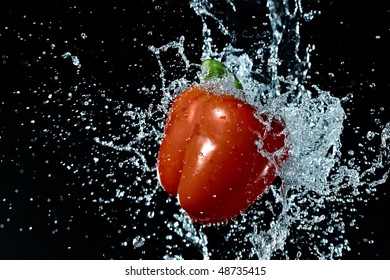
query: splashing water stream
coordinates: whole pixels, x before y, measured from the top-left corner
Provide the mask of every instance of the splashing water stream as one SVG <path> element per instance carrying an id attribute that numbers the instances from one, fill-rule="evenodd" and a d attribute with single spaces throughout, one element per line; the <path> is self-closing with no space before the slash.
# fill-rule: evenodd
<path id="1" fill-rule="evenodd" d="M 244 258 L 255 254 L 261 259 L 269 259 L 277 252 L 283 252 L 288 238 L 295 239 L 295 235 L 292 230 L 299 232 L 310 232 L 312 254 L 319 258 L 328 258 L 341 257 L 344 250 L 350 250 L 347 239 L 343 237 L 346 230 L 345 222 L 339 213 L 332 211 L 332 204 L 344 204 L 346 209 L 353 206 L 354 201 L 359 197 L 358 186 L 364 186 L 366 192 L 374 192 L 376 186 L 386 180 L 389 172 L 388 145 L 388 123 L 381 132 L 381 143 L 377 157 L 372 161 L 370 169 L 362 170 L 356 165 L 345 165 L 341 163 L 341 136 L 346 116 L 341 103 L 349 101 L 348 96 L 341 100 L 315 86 L 304 82 L 307 78 L 307 73 L 310 68 L 310 55 L 314 47 L 309 45 L 300 58 L 300 25 L 303 19 L 311 18 L 315 12 L 304 12 L 300 1 L 295 1 L 291 7 L 289 1 L 267 1 L 269 20 L 272 37 L 257 50 L 265 67 L 259 68 L 245 51 L 232 46 L 234 35 L 215 14 L 211 1 L 194 0 L 189 3 L 203 23 L 203 58 L 218 58 L 234 71 L 244 87 L 245 95 L 240 97 L 253 106 L 260 112 L 281 116 L 285 122 L 289 137 L 290 155 L 288 162 L 279 171 L 283 181 L 282 185 L 271 186 L 272 197 L 261 201 L 240 219 L 226 225 L 229 229 L 227 236 L 234 236 L 243 228 L 252 227 L 253 231 L 237 239 L 249 241 L 253 247 L 235 252 L 235 258 Z M 184 37 L 180 41 L 160 48 L 151 47 L 151 51 L 156 55 L 161 71 L 162 89 L 164 93 L 174 92 L 173 96 L 168 96 L 167 104 L 171 102 L 174 96 L 188 83 L 185 79 L 171 81 L 167 87 L 164 67 L 159 55 L 161 51 L 166 51 L 169 47 L 177 49 L 188 70 L 190 63 L 185 56 Z M 191 236 L 200 236 L 189 241 L 197 246 L 201 246 L 204 258 L 209 258 L 212 253 L 207 250 L 207 238 L 202 231 L 202 226 L 198 231 L 193 227 L 184 226 L 192 222 L 183 214 L 176 218 L 183 225 L 183 229 L 172 228 L 180 237 L 184 235 L 183 230 Z M 213 21 L 217 26 L 219 32 L 227 37 L 229 42 L 220 52 L 213 43 L 212 31 L 206 22 Z M 286 76 L 280 74 L 283 62 L 287 58 L 292 68 L 299 69 Z M 268 82 L 262 83 L 252 78 L 252 74 L 260 73 L 268 78 Z M 385 170 L 380 180 L 373 180 L 366 175 L 376 173 L 380 170 Z M 292 52 L 282 59 L 279 50 L 282 44 Z M 271 219 L 265 218 L 267 210 L 273 214 Z M 339 234 L 335 241 L 329 236 Z M 228 2 L 234 12 L 234 3 Z M 323 224 L 328 225 L 323 233 Z"/>

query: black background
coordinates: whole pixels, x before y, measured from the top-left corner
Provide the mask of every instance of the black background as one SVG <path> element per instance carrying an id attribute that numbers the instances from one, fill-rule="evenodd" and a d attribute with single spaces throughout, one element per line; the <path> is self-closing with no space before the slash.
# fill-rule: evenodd
<path id="1" fill-rule="evenodd" d="M 89 4 L 73 1 L 54 1 L 2 3 L 0 14 L 0 133 L 0 226 L 0 259 L 42 259 L 161 258 L 158 239 L 151 243 L 147 255 L 139 251 L 121 251 L 112 247 L 125 238 L 84 199 L 88 191 L 83 189 L 73 193 L 83 175 L 73 175 L 61 163 L 62 159 L 79 164 L 80 168 L 90 161 L 94 148 L 94 134 L 72 127 L 76 120 L 67 121 L 71 117 L 67 107 L 54 102 L 51 106 L 42 106 L 48 94 L 55 91 L 66 94 L 76 85 L 92 92 L 104 92 L 113 99 L 127 101 L 146 107 L 152 97 L 138 94 L 137 88 L 159 83 L 158 65 L 147 46 L 160 46 L 185 35 L 185 45 L 191 46 L 186 56 L 193 62 L 200 60 L 202 41 L 200 20 L 185 1 L 148 1 L 99 1 Z M 301 28 L 302 45 L 311 43 L 316 46 L 311 62 L 311 82 L 339 97 L 354 93 L 354 99 L 350 109 L 350 127 L 360 126 L 362 131 L 368 131 L 377 116 L 369 111 L 383 107 L 386 113 L 390 108 L 387 98 L 390 87 L 387 69 L 389 60 L 388 49 L 390 6 L 383 1 L 374 0 L 367 3 L 360 1 L 313 1 L 312 6 L 322 12 Z M 347 234 L 352 250 L 344 254 L 343 259 L 390 259 L 388 232 L 389 208 L 388 182 L 377 187 L 377 193 L 367 202 L 357 206 L 361 220 L 360 230 L 352 229 Z M 233 25 L 237 28 L 244 26 L 249 1 L 236 1 L 241 17 Z M 92 112 L 95 119 L 120 122 L 110 110 Z M 355 134 L 346 129 L 343 136 L 343 150 L 356 144 Z M 70 59 L 61 58 L 66 51 L 78 56 L 82 65 L 79 74 Z M 60 126 L 72 132 L 71 140 L 60 138 Z M 248 38 L 238 36 L 238 45 L 245 48 L 249 45 Z M 99 109 L 105 101 L 97 96 L 93 102 Z M 390 121 L 388 114 L 382 113 L 380 117 L 382 122 Z M 52 133 L 45 136 L 39 135 L 46 126 Z M 109 133 L 115 126 L 98 128 Z M 81 33 L 87 34 L 87 39 L 82 39 Z M 130 171 L 122 180 L 132 176 Z M 190 251 L 186 257 L 193 258 Z"/>

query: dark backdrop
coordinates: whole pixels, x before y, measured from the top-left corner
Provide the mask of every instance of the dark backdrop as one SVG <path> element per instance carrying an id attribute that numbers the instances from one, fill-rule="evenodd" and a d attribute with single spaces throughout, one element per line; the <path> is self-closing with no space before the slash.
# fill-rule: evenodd
<path id="1" fill-rule="evenodd" d="M 0 259 L 44 259 L 161 258 L 164 252 L 159 250 L 160 239 L 149 243 L 149 252 L 144 254 L 139 250 L 115 250 L 126 237 L 96 211 L 96 206 L 88 201 L 89 190 L 81 187 L 88 175 L 84 167 L 96 153 L 94 138 L 98 133 L 79 129 L 91 123 L 86 119 L 76 119 L 68 109 L 83 105 L 67 104 L 69 91 L 76 95 L 75 84 L 84 92 L 90 91 L 93 104 L 87 113 L 101 124 L 108 120 L 115 124 L 111 126 L 100 125 L 99 128 L 107 133 L 120 129 L 120 119 L 112 109 L 102 110 L 108 97 L 146 107 L 152 97 L 136 93 L 141 86 L 159 85 L 158 66 L 147 46 L 160 46 L 183 35 L 191 51 L 186 54 L 191 61 L 198 61 L 201 54 L 201 22 L 185 1 L 99 1 L 87 5 L 77 1 L 46 1 L 1 3 L 0 15 L 0 243 Z M 322 12 L 310 23 L 301 30 L 302 44 L 313 43 L 316 47 L 312 60 L 312 82 L 340 97 L 352 92 L 354 96 L 352 127 L 360 126 L 362 131 L 369 130 L 377 115 L 369 109 L 383 107 L 386 112 L 390 109 L 387 97 L 389 93 L 388 62 L 388 48 L 390 6 L 384 1 L 324 1 L 312 4 Z M 390 255 L 388 235 L 389 206 L 388 183 L 378 185 L 377 192 L 368 202 L 357 204 L 358 215 L 362 215 L 360 229 L 351 229 L 347 234 L 352 250 L 343 254 L 346 259 L 388 259 Z M 79 71 L 72 61 L 61 57 L 66 51 L 78 56 L 81 64 Z M 357 143 L 353 133 L 346 131 L 344 147 Z M 93 177 L 100 183 L 104 173 L 95 168 Z M 244 9 L 249 1 L 236 1 L 238 9 Z M 381 123 L 390 121 L 388 115 L 381 113 Z M 130 173 L 118 179 L 124 181 L 135 174 Z M 238 38 L 245 48 L 248 39 Z M 45 101 L 58 97 L 48 107 Z M 241 18 L 237 26 L 246 22 Z M 69 131 L 71 135 L 61 135 Z M 113 152 L 112 158 L 119 156 Z"/>

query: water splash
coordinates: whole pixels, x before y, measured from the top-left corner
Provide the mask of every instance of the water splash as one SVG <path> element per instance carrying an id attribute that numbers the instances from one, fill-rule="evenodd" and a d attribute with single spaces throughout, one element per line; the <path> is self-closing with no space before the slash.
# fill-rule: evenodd
<path id="1" fill-rule="evenodd" d="M 261 259 L 270 259 L 278 253 L 290 257 L 285 249 L 287 243 L 299 244 L 299 235 L 308 237 L 305 246 L 309 247 L 311 257 L 326 259 L 339 258 L 343 256 L 343 250 L 350 250 L 349 243 L 344 234 L 348 228 L 341 212 L 331 212 L 341 204 L 345 204 L 345 210 L 361 198 L 359 187 L 364 186 L 365 192 L 370 193 L 375 191 L 374 187 L 386 181 L 389 173 L 388 141 L 389 135 L 387 123 L 382 130 L 380 148 L 369 169 L 363 170 L 356 164 L 343 165 L 342 142 L 341 136 L 347 116 L 342 106 L 342 102 L 348 102 L 351 97 L 340 99 L 314 85 L 305 82 L 311 65 L 310 56 L 315 47 L 308 44 L 303 55 L 299 55 L 300 49 L 300 24 L 311 20 L 318 11 L 303 11 L 301 1 L 294 1 L 291 7 L 289 1 L 267 1 L 269 20 L 272 35 L 267 43 L 254 52 L 260 54 L 265 65 L 262 69 L 264 76 L 268 77 L 268 83 L 260 82 L 253 78 L 259 70 L 250 55 L 243 50 L 233 47 L 235 35 L 214 12 L 212 1 L 202 1 L 194 0 L 189 3 L 198 16 L 202 18 L 204 43 L 202 58 L 220 58 L 237 76 L 242 83 L 246 94 L 240 97 L 263 113 L 279 116 L 285 121 L 290 149 L 290 158 L 279 172 L 283 180 L 282 187 L 276 185 L 271 187 L 272 197 L 264 199 L 243 215 L 242 219 L 227 224 L 228 230 L 227 237 L 236 236 L 237 240 L 247 240 L 252 244 L 252 248 L 239 250 L 233 253 L 237 259 L 251 257 L 255 254 Z M 210 19 L 217 27 L 216 31 L 229 38 L 226 45 L 220 52 L 214 43 L 211 29 L 207 24 Z M 152 50 L 159 61 L 163 83 L 162 91 L 166 91 L 163 64 L 159 58 L 159 50 L 167 50 L 163 48 Z M 179 43 L 174 43 L 186 65 L 190 64 L 184 55 L 184 47 L 182 39 Z M 185 227 L 189 235 L 201 234 L 203 228 Z M 214 250 L 207 250 L 207 242 L 204 242 L 202 251 L 212 255 Z M 369 141 L 373 140 L 376 134 L 369 130 L 366 137 Z M 370 175 L 379 173 L 384 172 L 379 179 L 369 179 Z M 221 86 L 234 93 L 231 85 L 227 82 Z M 280 48 L 287 48 L 291 51 L 289 55 L 281 53 Z M 289 67 L 295 69 L 286 71 L 283 62 L 287 59 Z M 253 227 L 253 231 L 240 236 L 239 231 L 247 232 L 249 227 Z M 235 13 L 236 9 L 233 2 L 228 2 Z M 298 251 L 296 258 L 302 257 L 302 252 Z M 182 229 L 175 233 L 183 236 Z M 271 215 L 266 216 L 267 209 Z M 194 241 L 194 245 L 200 242 Z M 167 88 L 172 91 L 172 87 Z"/>

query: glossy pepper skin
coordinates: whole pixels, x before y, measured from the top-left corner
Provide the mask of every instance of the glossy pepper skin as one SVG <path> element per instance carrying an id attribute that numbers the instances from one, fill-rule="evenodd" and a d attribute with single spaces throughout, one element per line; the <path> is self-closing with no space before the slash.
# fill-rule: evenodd
<path id="1" fill-rule="evenodd" d="M 217 95 L 200 86 L 196 86 L 186 90 L 175 99 L 169 113 L 165 128 L 165 136 L 162 141 L 158 155 L 157 168 L 159 180 L 164 190 L 173 196 L 177 196 L 181 206 L 194 221 L 204 224 L 223 222 L 236 216 L 253 204 L 273 182 L 276 177 L 276 166 L 260 153 L 255 142 L 262 138 L 264 152 L 272 153 L 284 147 L 285 136 L 282 132 L 284 128 L 283 124 L 274 120 L 271 121 L 271 128 L 268 132 L 264 123 L 268 117 L 262 115 L 263 123 L 255 115 L 255 109 L 232 95 L 222 94 Z M 275 160 L 279 165 L 285 158 Z"/>

